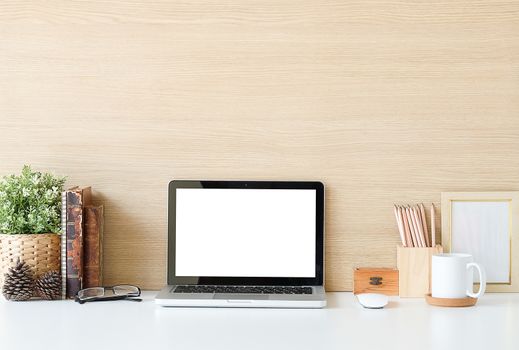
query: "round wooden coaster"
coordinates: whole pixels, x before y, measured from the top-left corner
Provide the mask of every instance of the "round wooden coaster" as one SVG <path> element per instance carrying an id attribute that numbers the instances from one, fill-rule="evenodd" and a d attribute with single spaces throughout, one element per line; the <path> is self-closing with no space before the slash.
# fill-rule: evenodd
<path id="1" fill-rule="evenodd" d="M 425 298 L 428 304 L 436 306 L 449 307 L 465 307 L 474 306 L 477 302 L 477 298 L 468 297 L 462 298 L 435 298 L 430 294 L 426 294 Z"/>

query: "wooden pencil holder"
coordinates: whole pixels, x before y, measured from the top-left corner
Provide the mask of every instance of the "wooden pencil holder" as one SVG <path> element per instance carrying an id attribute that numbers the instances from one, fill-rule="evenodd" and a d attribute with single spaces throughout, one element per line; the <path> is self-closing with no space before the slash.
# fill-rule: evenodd
<path id="1" fill-rule="evenodd" d="M 444 249 L 439 244 L 434 247 L 425 247 L 421 248 L 413 247 L 403 247 L 399 245 L 397 248 L 397 267 L 399 271 L 399 293 L 400 297 L 423 297 L 431 292 L 431 271 L 432 255 L 442 253 Z"/>

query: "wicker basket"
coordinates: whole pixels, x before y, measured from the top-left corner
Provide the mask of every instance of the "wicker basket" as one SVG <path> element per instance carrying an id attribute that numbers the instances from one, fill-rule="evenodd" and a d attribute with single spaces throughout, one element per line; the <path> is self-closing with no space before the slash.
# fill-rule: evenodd
<path id="1" fill-rule="evenodd" d="M 60 271 L 60 235 L 56 234 L 18 234 L 14 235 L 0 234 L 0 289 L 3 285 L 4 275 L 10 267 L 14 265 L 18 257 L 32 267 L 33 272 L 37 278 L 44 273 L 53 270 Z"/>

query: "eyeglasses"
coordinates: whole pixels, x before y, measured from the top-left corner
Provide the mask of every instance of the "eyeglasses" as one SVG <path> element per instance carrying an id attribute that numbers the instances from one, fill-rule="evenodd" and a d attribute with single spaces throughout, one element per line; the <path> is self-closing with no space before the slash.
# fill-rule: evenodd
<path id="1" fill-rule="evenodd" d="M 75 301 L 81 304 L 86 302 L 99 301 L 122 300 L 124 299 L 134 301 L 142 301 L 142 299 L 133 299 L 141 295 L 141 291 L 139 287 L 131 285 L 115 285 L 117 286 L 105 287 L 96 287 L 83 289 L 78 292 L 75 298 Z"/>

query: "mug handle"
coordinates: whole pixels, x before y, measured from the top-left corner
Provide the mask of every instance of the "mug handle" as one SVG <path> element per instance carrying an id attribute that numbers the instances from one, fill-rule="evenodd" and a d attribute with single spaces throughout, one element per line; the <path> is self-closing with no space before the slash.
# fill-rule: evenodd
<path id="1" fill-rule="evenodd" d="M 479 264 L 472 262 L 467 264 L 466 268 L 468 269 L 469 271 L 472 267 L 477 269 L 478 271 L 480 283 L 480 287 L 478 292 L 474 293 L 471 285 L 470 289 L 471 290 L 467 289 L 467 295 L 470 297 L 474 298 L 478 298 L 482 296 L 485 292 L 486 286 L 486 274 L 484 269 Z"/>

